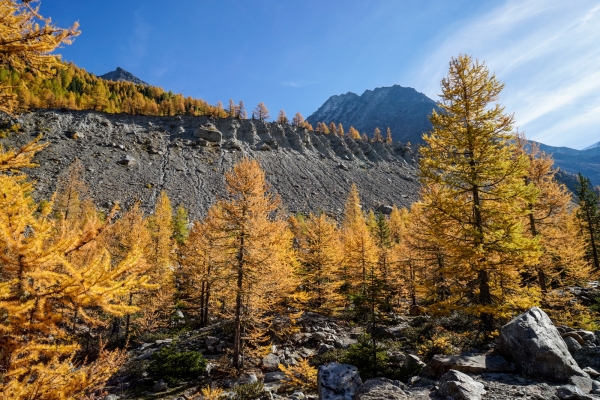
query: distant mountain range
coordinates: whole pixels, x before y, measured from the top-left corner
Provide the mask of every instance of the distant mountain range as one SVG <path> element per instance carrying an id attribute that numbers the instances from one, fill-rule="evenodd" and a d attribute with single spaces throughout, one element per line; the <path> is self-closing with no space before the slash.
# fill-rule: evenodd
<path id="1" fill-rule="evenodd" d="M 149 84 L 143 81 L 135 76 L 129 72 L 117 66 L 116 70 L 107 73 L 98 77 L 106 80 L 117 81 L 124 81 L 149 86 Z"/>
<path id="2" fill-rule="evenodd" d="M 332 96 L 315 112 L 306 119 L 314 126 L 319 122 L 342 124 L 346 132 L 351 125 L 361 133 L 366 133 L 370 138 L 378 126 L 384 135 L 387 127 L 391 128 L 393 140 L 403 142 L 420 143 L 423 132 L 431 130 L 431 125 L 427 117 L 436 106 L 436 102 L 412 88 L 395 85 L 390 87 L 383 87 L 372 90 L 367 90 L 360 96 L 351 92 L 345 94 Z"/>
<path id="3" fill-rule="evenodd" d="M 422 134 L 431 130 L 431 124 L 428 117 L 437 106 L 436 102 L 412 88 L 395 85 L 390 87 L 383 87 L 372 90 L 367 90 L 360 96 L 351 92 L 345 94 L 332 96 L 316 111 L 306 119 L 314 126 L 318 122 L 331 123 L 329 122 L 342 123 L 346 131 L 352 126 L 371 137 L 375 128 L 379 127 L 384 135 L 386 128 L 390 127 L 394 141 L 408 142 L 419 144 L 423 143 Z M 577 150 L 565 147 L 556 147 L 540 144 L 542 150 L 553 155 L 555 165 L 561 169 L 558 176 L 572 191 L 576 186 L 576 177 L 572 175 L 580 172 L 591 179 L 593 185 L 600 185 L 600 142 L 581 150 Z"/>

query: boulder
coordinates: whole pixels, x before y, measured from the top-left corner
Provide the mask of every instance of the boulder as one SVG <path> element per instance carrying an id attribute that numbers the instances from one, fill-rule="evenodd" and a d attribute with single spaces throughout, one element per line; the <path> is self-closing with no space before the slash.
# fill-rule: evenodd
<path id="1" fill-rule="evenodd" d="M 318 351 L 318 355 L 321 355 L 327 352 L 335 349 L 336 348 L 332 345 L 327 344 L 325 343 L 321 343 L 319 346 Z"/>
<path id="2" fill-rule="evenodd" d="M 572 376 L 588 376 L 579 367 L 571 355 L 564 341 L 546 313 L 537 307 L 533 308 L 515 318 L 501 328 L 498 348 L 501 354 L 510 361 L 514 362 L 517 367 L 524 375 L 556 381 L 565 381 Z"/>
<path id="3" fill-rule="evenodd" d="M 218 342 L 219 344 L 220 339 L 216 337 L 211 336 L 207 336 L 205 341 L 207 346 L 215 346 Z"/>
<path id="4" fill-rule="evenodd" d="M 597 382 L 592 379 L 583 377 L 574 376 L 569 379 L 569 383 L 574 386 L 578 388 L 584 393 L 588 394 L 592 392 L 594 383 L 595 382 Z"/>
<path id="5" fill-rule="evenodd" d="M 262 369 L 268 372 L 274 372 L 279 370 L 279 367 L 278 367 L 281 362 L 280 358 L 276 355 L 272 353 L 270 353 L 262 359 Z"/>
<path id="6" fill-rule="evenodd" d="M 321 365 L 318 370 L 318 391 L 320 400 L 353 400 L 355 393 L 362 384 L 362 382 L 357 368 L 348 364 L 339 364 L 334 362 L 325 365 Z"/>
<path id="7" fill-rule="evenodd" d="M 410 354 L 408 354 L 404 359 L 404 367 L 409 368 L 413 368 L 418 369 L 418 368 L 422 369 L 426 365 L 418 356 Z"/>
<path id="8" fill-rule="evenodd" d="M 567 336 L 562 339 L 566 342 L 565 343 L 570 353 L 572 354 L 576 351 L 582 348 L 582 346 L 574 337 L 570 336 Z"/>
<path id="9" fill-rule="evenodd" d="M 383 399 L 396 400 L 404 400 L 409 399 L 402 389 L 401 384 L 395 384 L 395 382 L 385 378 L 375 378 L 367 381 L 358 389 L 354 398 L 356 400 L 379 400 Z"/>
<path id="10" fill-rule="evenodd" d="M 573 357 L 579 366 L 582 368 L 590 367 L 596 370 L 600 371 L 600 347 L 582 347 L 572 353 Z"/>
<path id="11" fill-rule="evenodd" d="M 564 400 L 594 400 L 593 396 L 583 393 L 580 389 L 575 386 L 571 385 L 560 386 L 556 391 L 556 395 L 559 399 Z"/>
<path id="12" fill-rule="evenodd" d="M 285 375 L 284 373 L 280 371 L 275 371 L 277 372 L 269 372 L 265 374 L 264 379 L 264 383 L 273 383 L 280 382 L 285 379 Z"/>
<path id="13" fill-rule="evenodd" d="M 469 376 L 461 372 L 454 370 L 449 370 L 441 379 L 438 394 L 447 397 L 449 396 L 456 400 L 480 400 L 486 392 L 482 383 L 476 381 Z"/>
<path id="14" fill-rule="evenodd" d="M 573 339 L 578 342 L 581 346 L 584 346 L 585 344 L 585 340 L 581 337 L 579 333 L 574 331 L 572 332 L 566 332 L 561 334 L 561 337 L 566 340 L 567 337 L 569 337 Z"/>
<path id="15" fill-rule="evenodd" d="M 210 142 L 221 142 L 222 138 L 222 134 L 212 123 L 208 123 L 198 127 L 194 133 L 195 138 L 203 139 Z"/>
<path id="16" fill-rule="evenodd" d="M 450 370 L 454 370 L 466 373 L 515 373 L 515 365 L 501 356 L 482 355 L 466 356 L 435 355 L 432 359 L 426 366 L 424 372 L 428 375 L 437 378 L 441 377 Z"/>
<path id="17" fill-rule="evenodd" d="M 574 333 L 577 333 L 584 341 L 595 342 L 596 340 L 596 338 L 594 332 L 589 331 L 585 330 L 578 330 Z"/>

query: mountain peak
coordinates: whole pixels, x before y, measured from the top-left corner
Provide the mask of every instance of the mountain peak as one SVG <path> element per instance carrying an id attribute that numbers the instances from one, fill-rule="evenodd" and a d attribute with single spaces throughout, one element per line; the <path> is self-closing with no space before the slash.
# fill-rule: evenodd
<path id="1" fill-rule="evenodd" d="M 371 90 L 367 89 L 360 96 L 352 92 L 344 94 L 331 96 L 319 109 L 306 119 L 314 126 L 317 122 L 334 123 L 342 123 L 345 129 L 352 126 L 361 132 L 371 136 L 377 126 L 383 133 L 389 126 L 394 140 L 405 142 L 418 143 L 422 141 L 422 133 L 431 130 L 431 124 L 428 119 L 433 109 L 437 108 L 437 103 L 413 88 L 394 85 L 389 87 L 379 87 Z"/>
<path id="2" fill-rule="evenodd" d="M 115 70 L 99 76 L 99 77 L 106 80 L 117 81 L 132 82 L 132 83 L 144 85 L 148 86 L 148 84 L 135 76 L 121 67 L 117 67 Z"/>

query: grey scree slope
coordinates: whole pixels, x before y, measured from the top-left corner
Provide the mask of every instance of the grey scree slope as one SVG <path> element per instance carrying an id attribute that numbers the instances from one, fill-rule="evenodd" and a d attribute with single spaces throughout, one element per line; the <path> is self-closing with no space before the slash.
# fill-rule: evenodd
<path id="1" fill-rule="evenodd" d="M 367 143 L 309 131 L 287 125 L 229 118 L 213 120 L 206 117 L 181 116 L 165 117 L 44 109 L 20 115 L 16 118 L 0 114 L 0 127 L 4 129 L 18 122 L 22 131 L 0 141 L 6 147 L 18 147 L 41 133 L 50 146 L 35 156 L 41 167 L 25 170 L 36 183 L 36 198 L 49 198 L 56 187 L 57 177 L 78 157 L 86 168 L 84 178 L 92 190 L 93 199 L 104 210 L 117 201 L 128 208 L 138 199 L 146 212 L 151 211 L 160 190 L 166 190 L 174 205 L 182 204 L 189 209 L 191 218 L 201 218 L 218 197 L 226 195 L 224 173 L 243 157 L 258 158 L 265 171 L 271 190 L 281 196 L 284 211 L 290 213 L 323 211 L 336 217 L 341 216 L 351 183 L 357 184 L 365 208 L 375 208 L 385 205 L 408 206 L 417 199 L 418 186 L 413 150 L 404 144 Z M 211 132 L 208 123 L 222 134 Z"/>

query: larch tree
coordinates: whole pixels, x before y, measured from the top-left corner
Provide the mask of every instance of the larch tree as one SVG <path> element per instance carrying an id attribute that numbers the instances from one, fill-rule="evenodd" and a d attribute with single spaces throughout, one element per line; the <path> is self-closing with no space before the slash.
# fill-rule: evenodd
<path id="1" fill-rule="evenodd" d="M 595 271 L 600 270 L 600 222 L 599 199 L 599 195 L 594 189 L 589 178 L 584 177 L 580 172 L 578 175 L 578 185 L 576 188 L 576 193 L 579 205 L 577 212 L 578 217 L 583 227 L 584 235 L 587 244 L 586 255 Z"/>
<path id="2" fill-rule="evenodd" d="M 308 306 L 314 311 L 332 314 L 342 303 L 339 288 L 342 283 L 340 276 L 340 268 L 343 257 L 339 233 L 335 222 L 322 213 L 317 216 L 310 214 L 306 220 L 302 221 L 300 230 L 304 239 L 298 253 L 299 260 L 301 264 L 300 277 L 305 290 L 309 295 Z"/>
<path id="3" fill-rule="evenodd" d="M 338 130 L 336 124 L 334 122 L 330 122 L 329 127 L 329 131 L 334 134 L 338 135 Z"/>
<path id="4" fill-rule="evenodd" d="M 235 104 L 233 100 L 234 99 L 229 99 L 229 103 L 227 112 L 229 117 L 234 117 L 234 118 L 238 117 L 238 108 Z"/>
<path id="5" fill-rule="evenodd" d="M 302 113 L 297 112 L 294 116 L 291 123 L 292 123 L 292 125 L 299 127 L 303 125 L 304 121 L 304 117 L 300 114 Z"/>
<path id="6" fill-rule="evenodd" d="M 345 135 L 344 129 L 342 123 L 339 123 L 337 128 L 337 132 L 340 137 L 344 137 Z"/>
<path id="7" fill-rule="evenodd" d="M 372 140 L 374 142 L 383 142 L 383 137 L 379 128 L 377 126 L 374 131 L 373 137 Z"/>
<path id="8" fill-rule="evenodd" d="M 286 115 L 284 110 L 283 109 L 279 111 L 279 112 L 277 120 L 277 123 L 282 124 L 288 124 L 289 121 Z"/>
<path id="9" fill-rule="evenodd" d="M 479 315 L 485 332 L 492 332 L 495 315 L 506 315 L 518 310 L 506 310 L 520 294 L 518 277 L 523 267 L 537 263 L 540 254 L 538 240 L 525 235 L 522 222 L 529 212 L 526 204 L 535 202 L 537 192 L 534 186 L 525 184 L 523 177 L 527 175 L 528 158 L 517 153 L 514 142 L 516 138 L 513 128 L 513 116 L 504 113 L 504 107 L 492 103 L 497 100 L 503 86 L 488 70 L 485 65 L 464 54 L 450 60 L 448 76 L 441 80 L 441 93 L 440 113 L 434 110 L 430 119 L 434 128 L 429 135 L 424 135 L 426 146 L 421 147 L 419 169 L 423 187 L 436 187 L 436 190 L 424 191 L 422 199 L 424 210 L 450 229 L 439 238 L 447 251 L 453 255 L 451 273 L 467 281 L 467 291 L 456 295 L 456 306 Z"/>
<path id="10" fill-rule="evenodd" d="M 271 310 L 296 288 L 296 281 L 294 271 L 296 262 L 292 247 L 292 235 L 285 222 L 273 216 L 279 206 L 280 200 L 268 192 L 264 173 L 257 160 L 243 159 L 232 168 L 225 176 L 229 200 L 221 200 L 212 208 L 208 220 L 208 228 L 211 234 L 219 237 L 216 246 L 222 257 L 230 280 L 234 297 L 232 314 L 234 325 L 233 366 L 237 369 L 243 368 L 243 354 L 244 344 L 250 338 L 262 341 L 264 328 L 269 318 L 266 313 Z"/>
<path id="11" fill-rule="evenodd" d="M 393 139 L 391 131 L 392 130 L 388 127 L 386 131 L 386 141 L 385 139 L 386 144 L 390 145 L 393 144 Z"/>
<path id="12" fill-rule="evenodd" d="M 579 282 L 588 277 L 589 273 L 585 259 L 585 245 L 577 233 L 570 207 L 571 195 L 566 187 L 555 180 L 556 171 L 553 167 L 554 162 L 551 156 L 541 151 L 537 143 L 528 141 L 520 134 L 517 139 L 519 153 L 529 156 L 529 167 L 524 181 L 528 184 L 533 184 L 539 192 L 536 201 L 526 204 L 530 211 L 527 217 L 525 225 L 531 237 L 539 237 L 542 254 L 538 262 L 532 266 L 532 271 L 537 280 L 540 290 L 545 294 L 550 287 L 565 281 L 571 283 Z"/>
<path id="13" fill-rule="evenodd" d="M 260 102 L 253 111 L 253 116 L 254 114 L 255 118 L 261 121 L 265 121 L 269 119 L 270 117 L 269 112 L 266 106 L 263 102 Z"/>
<path id="14" fill-rule="evenodd" d="M 349 137 L 356 140 L 357 139 L 361 139 L 361 136 L 358 130 L 356 130 L 352 125 L 349 129 L 348 134 Z"/>
<path id="15" fill-rule="evenodd" d="M 136 310 L 121 300 L 127 292 L 145 285 L 147 279 L 143 275 L 147 269 L 141 248 L 136 246 L 118 262 L 113 262 L 111 255 L 97 240 L 108 222 L 101 221 L 97 213 L 91 213 L 84 225 L 67 224 L 66 218 L 52 218 L 53 204 L 35 203 L 32 194 L 32 186 L 23 175 L 4 175 L 0 176 L 0 307 L 3 311 L 0 324 L 3 367 L 4 371 L 2 393 L 8 399 L 59 399 L 85 396 L 108 379 L 124 360 L 120 352 L 100 351 L 99 358 L 93 363 L 73 366 L 75 353 L 81 348 L 72 338 L 79 329 L 103 326 L 106 316 L 120 316 Z M 38 143 L 30 143 L 24 150 L 8 152 L 0 150 L 0 166 L 13 170 L 22 165 L 32 166 L 31 158 Z"/>
<path id="16" fill-rule="evenodd" d="M 33 7 L 33 1 L 1 0 L 0 5 L 0 56 L 0 66 L 19 72 L 27 70 L 42 77 L 53 75 L 54 71 L 63 67 L 58 56 L 50 54 L 62 44 L 70 44 L 79 33 L 77 22 L 69 28 L 60 28 L 52 24 L 51 19 L 42 17 L 39 13 L 39 6 Z M 11 86 L 0 86 L 0 110 L 7 112 L 13 111 L 16 96 L 11 90 Z"/>
<path id="17" fill-rule="evenodd" d="M 210 306 L 213 302 L 213 293 L 217 292 L 224 278 L 216 242 L 217 238 L 207 227 L 211 222 L 201 223 L 197 221 L 193 225 L 186 243 L 179 250 L 181 270 L 179 274 L 181 285 L 180 289 L 183 294 L 184 301 L 197 311 L 200 326 L 207 326 L 211 313 Z"/>
<path id="18" fill-rule="evenodd" d="M 241 119 L 248 119 L 247 111 L 246 110 L 244 104 L 242 100 L 241 99 L 238 105 L 237 112 L 238 115 L 236 116 Z"/>

